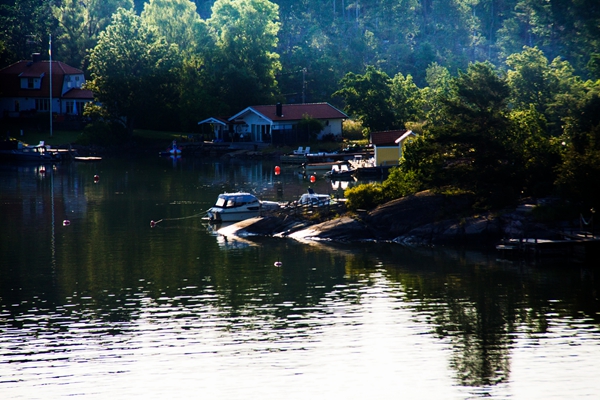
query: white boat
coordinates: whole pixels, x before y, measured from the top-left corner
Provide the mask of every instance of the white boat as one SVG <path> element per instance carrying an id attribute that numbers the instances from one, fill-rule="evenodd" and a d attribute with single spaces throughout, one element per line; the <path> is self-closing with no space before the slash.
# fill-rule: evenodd
<path id="1" fill-rule="evenodd" d="M 332 180 L 348 180 L 354 178 L 354 170 L 350 168 L 346 162 L 342 164 L 336 164 L 331 166 L 331 170 L 324 174 Z"/>
<path id="2" fill-rule="evenodd" d="M 32 146 L 28 145 L 16 140 L 7 140 L 0 143 L 0 160 L 19 162 L 33 161 L 34 162 L 55 162 L 60 161 L 60 155 L 54 151 L 50 151 L 48 146 L 42 141 L 38 145 Z"/>
<path id="3" fill-rule="evenodd" d="M 272 201 L 262 201 L 250 193 L 238 192 L 236 193 L 224 193 L 219 195 L 215 204 L 208 210 L 207 215 L 210 221 L 217 222 L 236 222 L 259 216 L 262 210 L 274 210 L 280 208 L 280 204 Z"/>
<path id="4" fill-rule="evenodd" d="M 329 194 L 319 194 L 315 193 L 313 189 L 308 188 L 308 193 L 303 194 L 297 202 L 297 206 L 298 205 L 325 206 L 333 203 L 334 201 Z"/>

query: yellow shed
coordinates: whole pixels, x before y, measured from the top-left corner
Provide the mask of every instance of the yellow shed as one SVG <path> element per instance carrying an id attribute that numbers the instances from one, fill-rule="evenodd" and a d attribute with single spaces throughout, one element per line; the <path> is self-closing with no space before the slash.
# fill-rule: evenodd
<path id="1" fill-rule="evenodd" d="M 404 129 L 400 130 L 395 130 L 375 132 L 371 132 L 371 142 L 374 148 L 374 152 L 375 164 L 378 166 L 391 166 L 398 165 L 402 154 L 402 147 L 404 142 L 410 137 L 415 135 L 412 131 Z"/>

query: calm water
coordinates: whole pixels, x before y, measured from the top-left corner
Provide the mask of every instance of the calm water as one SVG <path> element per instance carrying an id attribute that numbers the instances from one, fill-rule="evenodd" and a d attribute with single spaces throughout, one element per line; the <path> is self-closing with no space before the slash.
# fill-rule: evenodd
<path id="1" fill-rule="evenodd" d="M 59 165 L 40 174 L 38 166 L 0 166 L 0 398 L 5 399 L 52 399 L 71 397 L 99 399 L 282 399 L 478 399 L 596 399 L 600 391 L 599 271 L 574 265 L 531 266 L 495 260 L 495 254 L 439 249 L 416 249 L 374 244 L 343 246 L 308 245 L 285 239 L 249 238 L 227 241 L 198 217 L 223 190 L 251 190 L 269 200 L 295 200 L 310 184 L 290 169 L 275 177 L 272 164 L 265 162 L 231 163 L 151 159 L 105 160 L 100 163 Z M 317 191 L 335 193 L 331 183 L 321 179 L 315 183 Z M 150 220 L 167 219 L 154 228 L 150 229 Z"/>

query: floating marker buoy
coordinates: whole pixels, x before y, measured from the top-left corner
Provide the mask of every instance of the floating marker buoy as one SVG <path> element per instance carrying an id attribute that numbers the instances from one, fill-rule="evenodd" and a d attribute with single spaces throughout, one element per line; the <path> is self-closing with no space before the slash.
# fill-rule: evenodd
<path id="1" fill-rule="evenodd" d="M 275 174 L 276 175 L 280 175 L 281 171 L 280 167 L 279 166 L 275 166 L 274 170 Z"/>
<path id="2" fill-rule="evenodd" d="M 274 264 L 274 266 L 279 267 L 283 266 L 282 265 L 282 262 L 278 261 L 277 260 Z"/>
<path id="3" fill-rule="evenodd" d="M 97 183 L 99 180 L 99 175 L 94 175 L 94 183 Z"/>
<path id="4" fill-rule="evenodd" d="M 70 221 L 66 219 L 66 220 L 63 221 L 63 226 L 68 226 L 70 225 Z"/>
<path id="5" fill-rule="evenodd" d="M 46 173 L 46 168 L 44 166 L 40 166 L 39 171 L 39 173 Z"/>
<path id="6" fill-rule="evenodd" d="M 316 181 L 316 177 L 315 175 L 311 175 L 310 178 L 310 182 L 313 183 Z"/>
<path id="7" fill-rule="evenodd" d="M 156 226 L 156 222 L 153 220 L 151 220 L 150 223 L 151 228 L 154 228 Z"/>

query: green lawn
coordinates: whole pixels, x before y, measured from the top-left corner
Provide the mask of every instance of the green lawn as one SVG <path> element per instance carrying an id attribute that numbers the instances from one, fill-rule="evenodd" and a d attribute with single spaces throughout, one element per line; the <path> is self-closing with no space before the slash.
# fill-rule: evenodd
<path id="1" fill-rule="evenodd" d="M 83 130 L 60 130 L 54 129 L 51 137 L 48 127 L 36 128 L 34 127 L 20 126 L 14 123 L 11 125 L 2 125 L 2 134 L 6 136 L 6 132 L 10 132 L 10 136 L 31 145 L 37 144 L 42 141 L 49 145 L 57 146 L 71 144 L 77 144 L 83 136 Z M 153 145 L 168 146 L 174 140 L 180 142 L 184 142 L 188 140 L 188 134 L 184 132 L 168 131 L 142 130 L 134 130 L 134 138 L 141 146 L 155 146 Z M 330 151 L 339 150 L 343 145 L 339 143 L 334 143 L 327 142 L 323 143 L 300 143 L 303 147 L 310 146 L 313 151 Z M 291 146 L 279 146 L 264 149 L 265 152 L 273 152 L 273 151 L 286 153 L 298 148 Z M 21 128 L 23 132 L 21 136 Z"/>
<path id="2" fill-rule="evenodd" d="M 43 141 L 47 144 L 55 146 L 69 144 L 76 144 L 83 134 L 83 130 L 60 130 L 54 129 L 51 136 L 48 127 L 39 128 L 29 127 L 14 123 L 10 124 L 2 124 L 2 139 L 9 133 L 11 137 L 22 141 L 28 144 L 33 145 Z M 173 139 L 180 140 L 188 135 L 180 132 L 170 132 L 146 130 L 134 130 L 134 137 L 138 138 L 145 142 L 161 142 L 170 143 Z"/>

